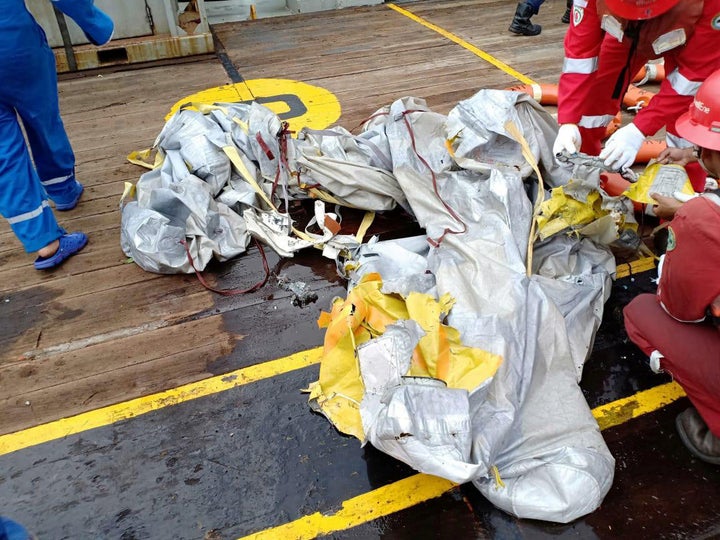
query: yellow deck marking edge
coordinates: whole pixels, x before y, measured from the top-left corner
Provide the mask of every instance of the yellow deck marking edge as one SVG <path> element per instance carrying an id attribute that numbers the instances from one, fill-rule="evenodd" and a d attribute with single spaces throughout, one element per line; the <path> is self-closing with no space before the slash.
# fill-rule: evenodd
<path id="1" fill-rule="evenodd" d="M 644 257 L 629 263 L 625 263 L 617 266 L 616 273 L 616 278 L 621 278 L 640 273 L 653 269 L 656 267 L 655 259 L 651 257 Z"/>
<path id="2" fill-rule="evenodd" d="M 322 346 L 296 354 L 244 368 L 158 393 L 130 400 L 36 426 L 20 431 L 0 436 L 0 456 L 22 449 L 65 437 L 91 429 L 108 425 L 166 407 L 213 394 L 320 363 Z"/>
<path id="3" fill-rule="evenodd" d="M 593 415 L 596 419 L 601 430 L 605 430 L 664 407 L 685 396 L 683 389 L 676 382 L 669 382 L 638 393 L 631 396 L 599 406 L 592 410 Z"/>
<path id="4" fill-rule="evenodd" d="M 459 37 L 400 7 L 394 4 L 386 4 L 389 8 L 438 33 L 469 51 L 518 80 L 525 84 L 537 84 L 535 81 L 515 70 L 511 67 L 471 44 Z"/>
<path id="5" fill-rule="evenodd" d="M 270 539 L 283 540 L 287 539 L 300 540 L 315 538 L 320 535 L 328 534 L 337 531 L 344 530 L 402 510 L 419 503 L 439 496 L 455 487 L 453 482 L 438 477 L 421 474 L 417 474 L 344 501 L 340 510 L 333 514 L 322 514 L 318 512 L 274 528 L 265 530 L 245 537 L 242 540 L 263 540 Z"/>
<path id="6" fill-rule="evenodd" d="M 344 501 L 340 510 L 333 514 L 321 514 L 320 512 L 302 517 L 294 521 L 240 538 L 239 540 L 279 540 L 289 538 L 296 540 L 308 540 L 335 532 L 348 529 L 411 507 L 443 495 L 458 485 L 446 479 L 424 474 L 417 474 L 408 478 L 387 485 Z M 592 411 L 601 429 L 607 429 L 665 406 L 685 395 L 680 386 L 671 382 L 598 407 Z"/>

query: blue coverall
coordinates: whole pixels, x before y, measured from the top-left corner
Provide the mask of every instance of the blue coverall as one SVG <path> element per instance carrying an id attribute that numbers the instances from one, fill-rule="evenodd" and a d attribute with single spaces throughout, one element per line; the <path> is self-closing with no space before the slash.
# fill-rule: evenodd
<path id="1" fill-rule="evenodd" d="M 6 218 L 27 252 L 37 251 L 62 236 L 65 232 L 58 224 L 48 203 L 48 197 L 58 204 L 67 204 L 77 197 L 77 186 L 74 172 L 75 158 L 61 119 L 59 109 L 55 58 L 43 31 L 26 8 L 24 0 L 4 0 L 0 12 L 0 214 Z M 93 6 L 92 0 L 58 0 L 55 4 L 75 20 L 91 41 L 99 43 L 109 40 L 112 34 L 112 21 Z M 35 164 L 33 164 L 21 130 L 20 119 L 24 127 Z"/>

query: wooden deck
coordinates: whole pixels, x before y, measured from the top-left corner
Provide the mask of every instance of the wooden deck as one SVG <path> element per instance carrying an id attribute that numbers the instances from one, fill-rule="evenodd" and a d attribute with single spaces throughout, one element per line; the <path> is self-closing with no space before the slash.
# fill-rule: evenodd
<path id="1" fill-rule="evenodd" d="M 226 298 L 207 291 L 194 276 L 162 276 L 144 272 L 125 257 L 120 248 L 118 205 L 124 182 L 135 182 L 144 170 L 125 161 L 129 152 L 151 146 L 174 102 L 205 89 L 238 81 L 268 78 L 291 79 L 322 87 L 337 96 L 343 111 L 337 123 L 351 130 L 381 106 L 407 95 L 425 98 L 432 109 L 443 114 L 481 88 L 503 88 L 519 83 L 513 76 L 442 34 L 384 5 L 215 26 L 219 55 L 165 65 L 87 73 L 63 78 L 59 85 L 62 115 L 77 156 L 77 175 L 87 188 L 77 209 L 57 215 L 65 229 L 85 231 L 91 239 L 84 251 L 53 272 L 32 270 L 33 255 L 25 254 L 5 223 L 0 224 L 0 436 L 317 347 L 323 339 L 314 322 L 334 296 L 343 294 L 344 284 L 335 274 L 334 263 L 309 252 L 287 261 L 269 254 L 273 275 L 309 282 L 319 301 L 303 309 L 290 305 L 290 295 L 273 279 L 257 293 Z M 502 0 L 437 0 L 404 3 L 405 9 L 539 82 L 556 82 L 562 65 L 564 26 L 560 22 L 565 2 L 547 2 L 533 20 L 544 25 L 540 37 L 514 37 L 506 31 L 516 4 Z M 517 523 L 476 501 L 477 495 L 447 496 L 434 511 L 469 513 L 452 535 L 462 537 L 534 537 L 554 536 L 558 530 Z M 612 538 L 618 529 L 642 537 L 642 530 L 622 517 L 624 496 L 637 499 L 649 493 L 636 489 L 623 461 L 616 474 L 620 491 L 607 504 L 613 515 L 599 514 L 563 532 L 566 536 Z M 221 288 L 252 286 L 263 271 L 255 248 L 226 264 L 213 264 L 207 278 Z M 227 534 L 245 534 L 316 509 L 301 504 L 290 511 L 282 506 L 266 511 L 275 515 L 225 526 Z M 393 521 L 343 537 L 370 538 L 390 529 L 398 539 L 419 531 L 408 524 L 424 513 L 422 509 Z M 682 531 L 697 533 L 718 529 L 718 505 L 705 502 Z M 46 529 L 46 538 L 159 538 L 150 533 L 126 535 L 127 530 L 111 524 L 102 534 L 57 535 Z M 624 392 L 607 389 L 622 368 L 612 368 L 614 375 L 586 391 L 592 406 L 600 404 L 603 396 L 622 397 Z M 718 495 L 716 472 L 705 470 L 684 478 L 690 501 L 693 478 Z M 405 226 L 388 217 L 378 219 L 372 232 L 400 233 Z M 671 419 L 647 416 L 643 438 L 652 441 L 658 421 L 671 426 Z M 632 429 L 612 436 L 613 450 L 633 443 Z M 641 480 L 661 493 L 660 473 L 654 469 Z M 669 523 L 682 523 L 684 511 L 663 505 Z M 202 505 L 189 500 L 198 521 L 203 521 Z M 478 529 L 477 521 L 494 522 L 495 529 Z M 369 484 L 380 484 L 399 472 L 395 470 Z M 330 439 L 341 437 L 319 420 Z M 239 408 L 255 398 L 226 405 Z M 6 479 L 0 469 L 0 492 Z M 646 530 L 664 530 L 656 523 Z M 27 458 L 30 470 L 38 462 Z M 644 386 L 631 384 L 630 393 Z M 297 422 L 319 422 L 302 417 Z M 285 391 L 283 385 L 268 391 Z"/>

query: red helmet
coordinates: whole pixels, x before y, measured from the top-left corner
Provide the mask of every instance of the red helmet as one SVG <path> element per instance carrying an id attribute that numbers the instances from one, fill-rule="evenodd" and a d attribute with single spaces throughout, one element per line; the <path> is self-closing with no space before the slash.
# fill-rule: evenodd
<path id="1" fill-rule="evenodd" d="M 605 0 L 607 8 L 615 15 L 624 19 L 635 20 L 644 20 L 653 18 L 661 15 L 669 10 L 678 4 L 679 0 Z"/>
<path id="2" fill-rule="evenodd" d="M 720 69 L 708 77 L 699 88 L 692 104 L 687 112 L 677 119 L 675 126 L 677 131 L 680 136 L 698 146 L 720 151 Z"/>

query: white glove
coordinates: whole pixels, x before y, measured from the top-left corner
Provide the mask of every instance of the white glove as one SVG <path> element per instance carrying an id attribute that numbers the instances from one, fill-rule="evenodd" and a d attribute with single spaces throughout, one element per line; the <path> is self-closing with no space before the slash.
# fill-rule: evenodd
<path id="1" fill-rule="evenodd" d="M 564 151 L 571 154 L 579 152 L 582 142 L 582 140 L 578 126 L 574 124 L 562 124 L 559 128 L 558 133 L 553 146 L 553 154 L 557 155 Z"/>
<path id="2" fill-rule="evenodd" d="M 599 156 L 603 160 L 605 165 L 614 169 L 619 170 L 630 167 L 634 162 L 640 148 L 646 137 L 633 123 L 631 123 L 617 131 L 609 138 Z"/>

